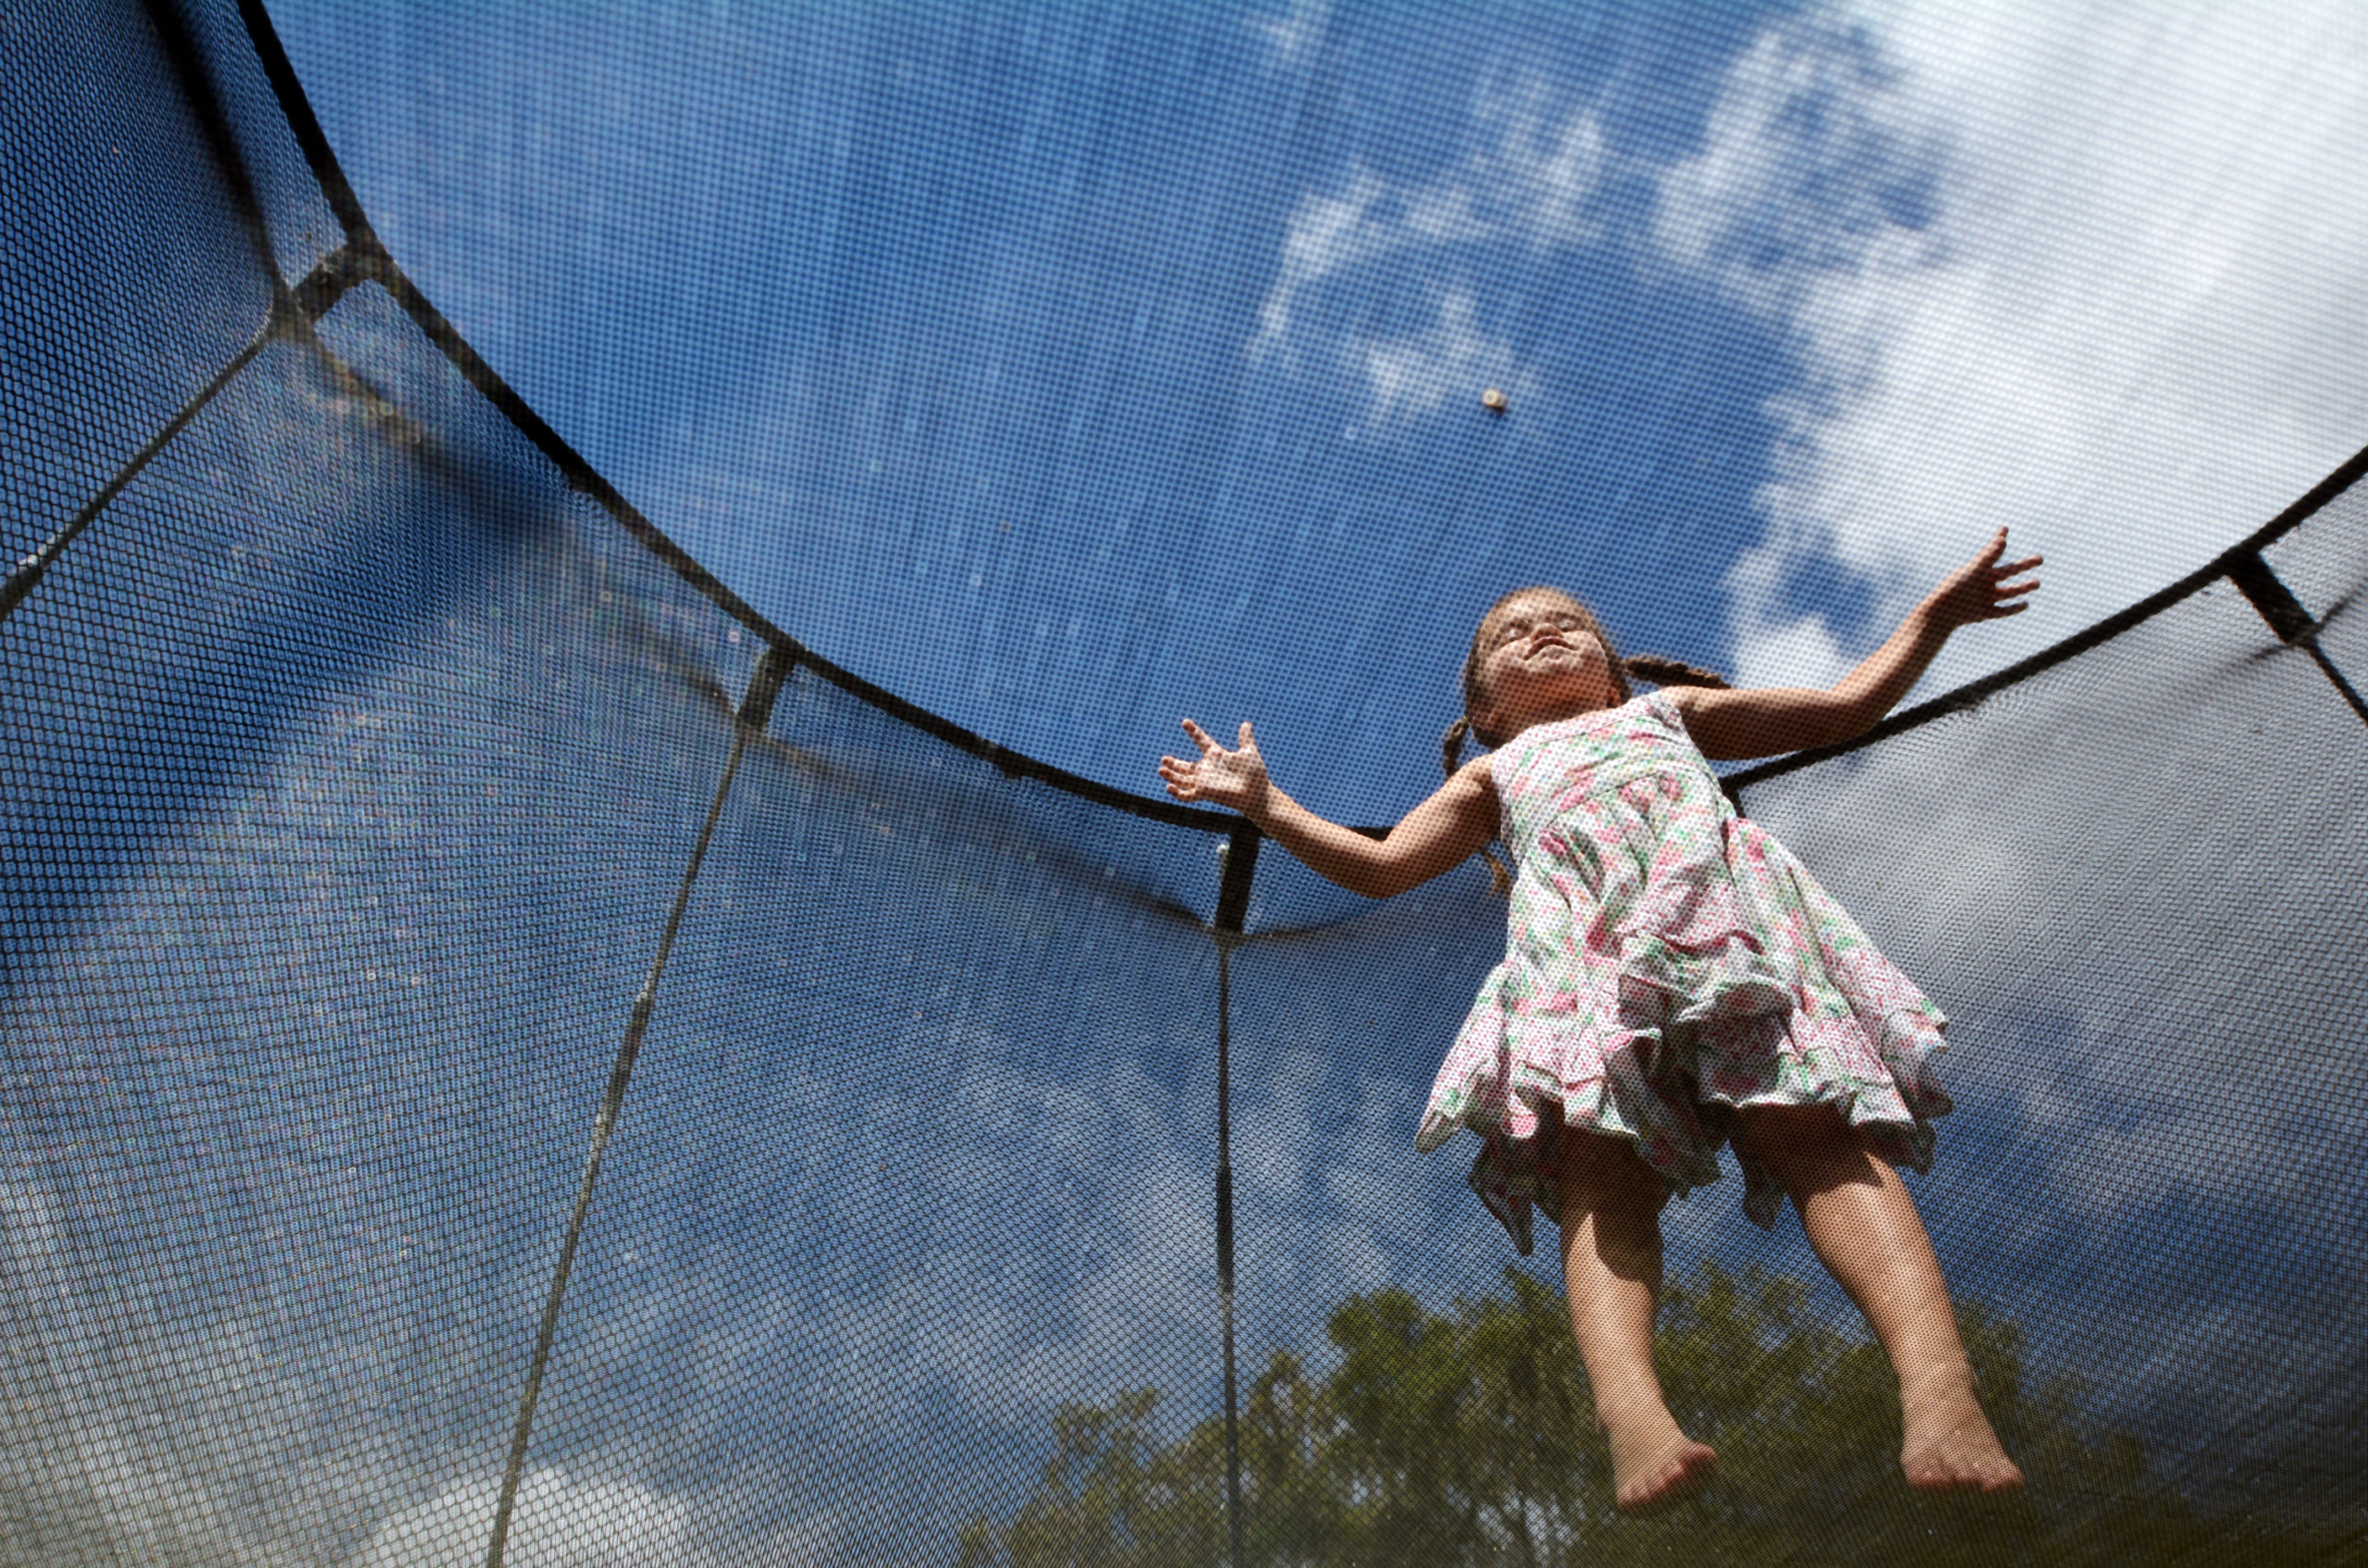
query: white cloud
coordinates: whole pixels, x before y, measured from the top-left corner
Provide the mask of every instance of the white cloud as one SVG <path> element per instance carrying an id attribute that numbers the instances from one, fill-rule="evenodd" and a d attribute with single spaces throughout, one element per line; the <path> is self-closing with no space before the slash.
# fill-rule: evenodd
<path id="1" fill-rule="evenodd" d="M 934 1216 L 930 1246 L 908 1254 L 894 1283 L 874 1295 L 801 1299 L 795 1313 L 759 1301 L 746 1323 L 710 1337 L 730 1365 L 721 1375 L 763 1379 L 783 1358 L 773 1346 L 820 1331 L 827 1344 L 800 1399 L 849 1404 L 845 1418 L 859 1426 L 921 1390 L 952 1390 L 981 1416 L 1035 1436 L 1057 1402 L 1103 1403 L 1120 1390 L 1152 1385 L 1166 1394 L 1166 1417 L 1178 1425 L 1205 1416 L 1218 1336 L 1208 1108 L 1181 1101 L 1122 1058 L 1092 1075 L 1039 1075 L 1005 1066 L 1018 1056 L 1010 1043 L 981 1038 L 928 1049 L 973 1062 L 960 1081 L 898 1113 L 920 1118 L 917 1140 L 938 1151 L 922 1201 Z M 1333 1189 L 1386 1139 L 1385 1156 L 1407 1142 L 1402 1106 L 1394 1123 L 1344 1117 L 1317 1099 L 1321 1065 L 1306 1052 L 1286 1052 L 1267 1068 L 1237 1068 L 1234 1160 L 1238 1204 L 1260 1216 L 1258 1240 L 1243 1261 L 1243 1290 L 1265 1300 L 1333 1299 L 1343 1273 L 1375 1286 L 1404 1271 L 1378 1234 L 1403 1214 L 1375 1214 Z M 1059 1202 L 1073 1222 L 1018 1241 L 1014 1216 Z M 979 1135 L 989 1126 L 1034 1141 L 1038 1153 L 1024 1174 L 1011 1168 L 1010 1142 Z M 1350 1179 L 1351 1195 L 1375 1184 L 1369 1172 Z"/>
<path id="2" fill-rule="evenodd" d="M 1519 403 L 1536 390 L 1536 377 L 1520 366 L 1511 343 L 1486 333 L 1477 323 L 1474 300 L 1466 290 L 1447 291 L 1437 302 L 1437 321 L 1425 330 L 1406 338 L 1362 342 L 1357 351 L 1372 395 L 1375 420 L 1430 412 L 1452 399 L 1470 400 L 1474 388 L 1496 386 Z"/>
<path id="3" fill-rule="evenodd" d="M 1474 396 L 1482 385 L 1495 384 L 1511 395 L 1534 385 L 1511 343 L 1479 326 L 1478 282 L 1491 249 L 1511 244 L 1540 252 L 1579 247 L 1597 237 L 1588 208 L 1610 165 L 1601 129 L 1585 110 L 1560 111 L 1542 87 L 1526 83 L 1484 93 L 1474 108 L 1475 148 L 1446 172 L 1427 183 L 1399 183 L 1360 167 L 1338 191 L 1310 194 L 1294 211 L 1288 226 L 1278 277 L 1262 302 L 1252 354 L 1297 366 L 1310 353 L 1357 377 L 1368 394 L 1370 417 L 1376 422 L 1428 412 L 1452 395 Z M 1431 325 L 1412 333 L 1384 336 L 1310 310 L 1308 295 L 1317 286 L 1362 273 L 1390 257 L 1419 257 Z"/>
<path id="4" fill-rule="evenodd" d="M 1285 14 L 1252 19 L 1248 25 L 1269 43 L 1274 65 L 1294 68 L 1305 64 L 1322 37 L 1332 8 L 1332 0 L 1291 0 Z"/>
<path id="5" fill-rule="evenodd" d="M 0 1482 L 9 1492 L 17 1526 L 47 1542 L 55 1560 L 290 1564 L 320 1561 L 327 1530 L 306 1502 L 339 1503 L 385 1488 L 373 1457 L 343 1448 L 326 1417 L 317 1387 L 293 1373 L 286 1357 L 251 1325 L 232 1321 L 127 1322 L 122 1298 L 101 1300 L 68 1217 L 77 1205 L 30 1181 L 1 1180 L 0 1302 L 24 1348 L 0 1374 Z"/>
<path id="6" fill-rule="evenodd" d="M 1341 194 L 1310 196 L 1293 212 L 1285 239 L 1280 277 L 1260 307 L 1261 330 L 1252 346 L 1255 352 L 1266 352 L 1284 346 L 1290 334 L 1294 306 L 1301 290 L 1331 274 L 1383 253 L 1403 242 L 1400 226 L 1374 211 L 1388 194 L 1388 183 L 1361 168 Z"/>
<path id="7" fill-rule="evenodd" d="M 2368 140 L 2368 14 L 2356 6 L 2136 8 L 1850 6 L 1777 25 L 1731 68 L 1699 154 L 1664 173 L 1654 237 L 1663 255 L 1780 326 L 1807 375 L 1800 389 L 1772 408 L 1784 443 L 1760 503 L 1769 532 L 1730 583 L 1738 665 L 1749 681 L 1829 680 L 1844 667 L 1803 636 L 1780 586 L 1797 572 L 1839 564 L 1882 585 L 1885 612 L 1903 609 L 2000 523 L 2050 559 L 2040 604 L 2013 628 L 1966 637 L 1929 679 L 1945 686 L 2095 619 L 2192 568 L 2272 514 L 2356 448 L 2368 429 L 2368 330 L 2355 302 L 2368 269 L 2368 200 L 2355 171 Z"/>
<path id="8" fill-rule="evenodd" d="M 624 1479 L 573 1478 L 561 1469 L 530 1469 L 520 1482 L 503 1558 L 509 1568 L 636 1568 L 662 1563 L 692 1568 L 726 1560 L 701 1544 L 698 1514 L 687 1500 L 660 1494 Z M 483 1561 L 499 1500 L 500 1478 L 487 1476 L 457 1485 L 382 1522 L 358 1560 L 355 1568 L 423 1568 Z"/>

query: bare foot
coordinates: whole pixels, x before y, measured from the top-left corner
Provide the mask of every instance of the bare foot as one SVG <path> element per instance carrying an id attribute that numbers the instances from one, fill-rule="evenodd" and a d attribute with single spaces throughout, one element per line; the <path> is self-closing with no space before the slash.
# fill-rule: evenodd
<path id="1" fill-rule="evenodd" d="M 1904 1435 L 1901 1464 L 1910 1486 L 1921 1491 L 2001 1493 L 2018 1491 L 2024 1485 L 2023 1473 L 2004 1452 L 1972 1392 L 1959 1386 L 1903 1398 Z"/>
<path id="2" fill-rule="evenodd" d="M 1664 1411 L 1658 1417 L 1607 1425 L 1615 1471 L 1616 1507 L 1632 1515 L 1650 1514 L 1683 1500 L 1699 1490 L 1714 1475 L 1717 1457 L 1713 1449 L 1687 1438 Z"/>

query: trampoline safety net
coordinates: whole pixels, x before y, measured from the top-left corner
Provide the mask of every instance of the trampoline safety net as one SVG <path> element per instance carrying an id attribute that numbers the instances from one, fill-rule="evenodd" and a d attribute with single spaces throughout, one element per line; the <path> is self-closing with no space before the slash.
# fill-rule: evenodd
<path id="1" fill-rule="evenodd" d="M 2358 1302 L 2368 932 L 2368 495 L 2341 472 L 2239 549 L 2066 651 L 1840 753 L 1733 776 L 1740 797 L 1951 1015 L 1946 1177 L 1916 1182 L 1994 1418 L 2030 1481 L 2012 1500 L 1926 1501 L 1899 1485 L 1897 1403 L 1861 1320 L 1784 1224 L 1743 1224 L 1733 1179 L 1671 1205 L 1660 1368 L 1683 1419 L 1726 1457 L 1715 1488 L 1662 1518 L 1621 1516 L 1550 1252 L 1521 1259 L 1464 1188 L 1462 1159 L 1412 1151 L 1423 1089 L 1503 934 L 1504 908 L 1475 869 L 1355 908 L 1222 814 L 1125 798 L 997 749 L 832 667 L 677 551 L 478 364 L 372 239 L 256 7 L 35 4 L 9 7 L 0 193 L 0 531 L 12 571 L 0 627 L 0 1562 L 30 1564 L 827 1564 L 2368 1562 L 2368 1364 Z"/>

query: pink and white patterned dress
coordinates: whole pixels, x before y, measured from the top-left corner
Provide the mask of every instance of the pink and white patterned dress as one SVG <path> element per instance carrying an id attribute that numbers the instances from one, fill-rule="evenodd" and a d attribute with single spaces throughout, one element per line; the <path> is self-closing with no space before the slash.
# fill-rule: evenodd
<path id="1" fill-rule="evenodd" d="M 1515 873 L 1506 958 L 1489 974 L 1435 1080 L 1415 1145 L 1430 1151 L 1464 1128 L 1485 1140 L 1470 1182 L 1527 1255 L 1552 1117 L 1573 1129 L 1628 1138 L 1675 1195 L 1714 1180 L 1736 1105 L 1832 1104 L 1894 1164 L 1929 1170 L 1935 1140 L 1930 1119 L 1952 1108 L 1933 1072 L 1946 1019 L 1785 849 L 1733 809 L 1670 698 L 1658 693 L 1522 733 L 1490 759 Z M 1770 1226 L 1784 1196 L 1770 1174 L 1739 1154 L 1747 1215 Z"/>

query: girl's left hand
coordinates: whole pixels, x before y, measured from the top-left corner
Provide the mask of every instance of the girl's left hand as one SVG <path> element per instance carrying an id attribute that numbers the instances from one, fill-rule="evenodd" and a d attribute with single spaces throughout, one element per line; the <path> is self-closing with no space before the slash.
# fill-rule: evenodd
<path id="1" fill-rule="evenodd" d="M 2031 571 L 2044 562 L 2039 555 L 2002 565 L 2008 530 L 2001 526 L 1987 546 L 1969 562 L 1943 581 L 1925 600 L 1921 609 L 1933 623 L 1945 630 L 1977 622 L 2019 613 L 2029 606 L 2020 597 L 2037 590 L 2038 580 L 2008 585 L 2005 579 Z"/>

